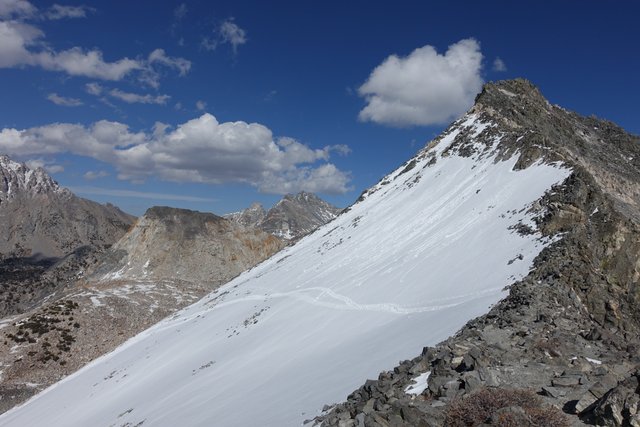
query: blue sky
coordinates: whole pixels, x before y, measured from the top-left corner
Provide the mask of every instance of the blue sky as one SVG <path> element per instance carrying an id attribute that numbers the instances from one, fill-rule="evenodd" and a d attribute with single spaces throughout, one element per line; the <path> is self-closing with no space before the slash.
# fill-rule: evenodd
<path id="1" fill-rule="evenodd" d="M 257 200 L 269 206 L 287 192 L 314 191 L 338 206 L 348 206 L 361 192 L 410 157 L 470 105 L 483 82 L 523 76 L 538 85 L 551 102 L 586 115 L 593 114 L 613 121 L 639 135 L 640 63 L 636 20 L 640 13 L 639 2 L 551 1 L 436 2 L 308 1 L 207 1 L 63 2 L 0 0 L 0 153 L 47 168 L 57 181 L 85 197 L 115 204 L 136 215 L 153 205 L 169 205 L 219 213 L 234 212 Z"/>

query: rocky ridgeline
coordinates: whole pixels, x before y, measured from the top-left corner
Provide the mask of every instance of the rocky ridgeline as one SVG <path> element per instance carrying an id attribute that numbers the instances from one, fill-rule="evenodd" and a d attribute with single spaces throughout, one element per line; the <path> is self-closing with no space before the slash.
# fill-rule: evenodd
<path id="1" fill-rule="evenodd" d="M 295 241 L 310 233 L 320 226 L 334 219 L 342 210 L 331 205 L 314 194 L 306 192 L 301 192 L 295 195 L 287 195 L 266 212 L 260 203 L 254 203 L 248 208 L 242 211 L 225 215 L 225 218 L 247 227 L 257 228 L 287 241 Z"/>
<path id="2" fill-rule="evenodd" d="M 0 156 L 0 237 L 0 259 L 16 257 L 62 257 L 83 246 L 108 247 L 120 238 L 129 228 L 135 218 L 109 204 L 102 205 L 76 196 L 68 190 L 61 187 L 41 168 L 33 170 L 4 156 Z"/>
<path id="3" fill-rule="evenodd" d="M 486 315 L 468 323 L 459 333 L 435 347 L 426 348 L 416 358 L 402 362 L 391 371 L 381 373 L 377 380 L 370 380 L 349 396 L 346 402 L 326 407 L 326 414 L 312 421 L 327 426 L 406 426 L 479 425 L 558 426 L 581 425 L 640 426 L 640 289 L 638 285 L 640 274 L 640 140 L 610 122 L 580 116 L 548 103 L 534 86 L 523 79 L 486 85 L 472 110 L 485 119 L 498 124 L 494 132 L 503 136 L 499 148 L 503 159 L 519 153 L 518 167 L 523 168 L 538 161 L 552 162 L 561 161 L 574 171 L 566 181 L 549 192 L 531 208 L 536 215 L 538 228 L 547 236 L 562 232 L 561 239 L 542 251 L 528 276 L 510 287 L 510 294 Z M 465 135 L 458 135 L 454 150 L 463 155 L 474 148 L 466 143 Z M 430 372 L 423 391 L 410 393 L 417 377 Z M 527 226 L 513 231 L 528 233 Z M 490 409 L 487 417 L 478 408 Z M 515 399 L 518 395 L 533 396 L 526 399 Z"/>
<path id="4" fill-rule="evenodd" d="M 252 267 L 281 249 L 284 245 L 277 238 L 257 229 L 245 228 L 214 214 L 167 207 L 154 207 L 149 209 L 130 231 L 110 249 L 103 262 L 95 268 L 89 280 L 93 282 L 139 280 L 176 280 L 195 282 L 215 287 L 225 283 L 245 270 Z"/>

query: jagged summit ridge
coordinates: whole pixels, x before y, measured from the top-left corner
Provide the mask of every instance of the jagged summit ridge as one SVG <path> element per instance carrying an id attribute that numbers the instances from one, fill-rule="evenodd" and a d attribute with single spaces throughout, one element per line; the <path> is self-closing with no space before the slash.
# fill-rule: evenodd
<path id="1" fill-rule="evenodd" d="M 90 245 L 101 248 L 111 245 L 126 232 L 134 218 L 112 205 L 102 205 L 76 196 L 67 189 L 63 188 L 41 168 L 31 169 L 27 165 L 15 162 L 5 156 L 0 156 L 0 236 L 4 236 L 0 241 L 0 258 L 32 256 L 61 257 L 85 245 Z"/>
<path id="2" fill-rule="evenodd" d="M 333 206 L 312 193 L 302 191 L 297 194 L 287 194 L 270 209 L 266 212 L 261 204 L 255 203 L 248 208 L 240 212 L 224 215 L 229 219 L 245 226 L 258 228 L 285 240 L 294 241 L 311 232 L 320 226 L 334 219 L 342 210 Z"/>
<path id="3" fill-rule="evenodd" d="M 236 222 L 246 227 L 258 227 L 262 222 L 266 216 L 266 212 L 263 206 L 258 202 L 253 202 L 250 207 L 238 212 L 234 212 L 226 215 L 224 217 L 234 222 Z"/>
<path id="4" fill-rule="evenodd" d="M 602 188 L 606 188 L 614 198 L 615 202 L 627 215 L 631 215 L 639 219 L 640 203 L 640 158 L 637 153 L 640 137 L 626 132 L 615 123 L 592 116 L 584 117 L 548 102 L 533 84 L 523 79 L 515 79 L 485 85 L 472 110 L 481 116 L 497 122 L 505 135 L 502 149 L 506 155 L 518 150 L 522 159 L 521 164 L 526 164 L 537 160 L 570 162 L 586 169 Z"/>
<path id="5" fill-rule="evenodd" d="M 11 160 L 8 156 L 0 155 L 0 201 L 19 196 L 32 196 L 38 194 L 45 194 L 51 192 L 62 194 L 69 194 L 68 190 L 62 188 L 41 168 L 31 169 L 23 163 L 18 163 Z"/>

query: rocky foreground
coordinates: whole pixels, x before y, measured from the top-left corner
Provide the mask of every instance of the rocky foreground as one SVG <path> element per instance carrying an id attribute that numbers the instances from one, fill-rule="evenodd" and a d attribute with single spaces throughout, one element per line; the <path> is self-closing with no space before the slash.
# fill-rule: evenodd
<path id="1" fill-rule="evenodd" d="M 487 85 L 478 97 L 474 111 L 501 124 L 497 131 L 506 135 L 527 133 L 520 158 L 521 165 L 539 161 L 561 161 L 573 169 L 571 176 L 533 207 L 538 227 L 546 236 L 561 232 L 562 238 L 541 252 L 535 261 L 533 270 L 526 278 L 511 285 L 509 295 L 486 315 L 470 322 L 454 336 L 434 347 L 427 347 L 415 359 L 403 361 L 391 371 L 380 373 L 378 380 L 370 380 L 349 396 L 346 402 L 325 407 L 327 413 L 314 421 L 325 426 L 438 426 L 445 425 L 558 426 L 581 425 L 640 426 L 640 174 L 640 138 L 628 134 L 611 122 L 583 117 L 549 104 L 528 81 L 516 80 Z M 457 148 L 459 153 L 468 149 L 461 138 Z M 516 232 L 528 233 L 527 227 L 519 227 Z"/>

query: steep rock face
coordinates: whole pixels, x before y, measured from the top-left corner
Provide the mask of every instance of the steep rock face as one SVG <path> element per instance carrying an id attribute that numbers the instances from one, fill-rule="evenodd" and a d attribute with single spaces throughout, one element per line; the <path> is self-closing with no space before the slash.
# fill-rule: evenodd
<path id="1" fill-rule="evenodd" d="M 265 231 L 287 240 L 295 239 L 303 236 L 334 219 L 342 210 L 333 206 L 311 193 L 302 192 L 295 195 L 287 195 L 272 208 L 268 212 L 265 218 L 260 224 L 260 228 Z"/>
<path id="2" fill-rule="evenodd" d="M 41 168 L 33 170 L 22 164 L 17 163 L 4 156 L 0 156 L 0 258 L 33 256 L 48 257 L 59 257 L 67 254 L 84 245 L 99 247 L 109 246 L 119 239 L 129 228 L 134 218 L 112 205 L 103 205 L 77 197 L 68 190 L 62 188 Z"/>
<path id="3" fill-rule="evenodd" d="M 458 401 L 471 408 L 484 391 L 497 388 L 530 390 L 542 396 L 548 412 L 553 406 L 566 413 L 553 424 L 529 421 L 527 425 L 575 425 L 590 424 L 620 426 L 640 425 L 640 412 L 638 406 L 637 367 L 640 363 L 640 291 L 638 287 L 640 267 L 640 138 L 630 135 L 611 122 L 581 116 L 549 104 L 532 84 L 523 79 L 486 85 L 472 111 L 499 125 L 495 130 L 502 134 L 501 156 L 520 151 L 517 169 L 543 161 L 560 161 L 572 168 L 572 174 L 562 185 L 558 185 L 530 208 L 536 225 L 546 236 L 562 232 L 562 238 L 542 251 L 533 263 L 535 267 L 528 276 L 511 286 L 509 296 L 484 316 L 470 322 L 454 336 L 434 347 L 424 347 L 422 354 L 383 373 L 354 392 L 319 421 L 328 426 L 357 424 L 360 420 L 368 426 L 461 425 L 460 413 L 448 411 Z M 531 232 L 527 227 L 518 227 L 521 233 Z"/>
<path id="4" fill-rule="evenodd" d="M 92 276 L 96 280 L 101 281 L 141 279 L 145 280 L 174 279 L 219 285 L 277 252 L 283 245 L 278 239 L 259 230 L 241 227 L 228 220 L 210 213 L 204 213 L 181 209 L 165 207 L 152 207 L 138 221 L 131 231 L 113 246 L 108 256 L 108 260 L 98 267 Z"/>
<path id="5" fill-rule="evenodd" d="M 314 194 L 306 192 L 301 192 L 295 195 L 286 195 L 266 213 L 261 204 L 255 203 L 249 208 L 240 212 L 226 215 L 228 219 L 243 225 L 260 229 L 288 241 L 296 240 L 308 234 L 320 226 L 334 219 L 342 210 L 331 205 Z"/>
<path id="6" fill-rule="evenodd" d="M 400 361 L 418 354 L 423 346 L 435 346 L 508 295 L 504 287 L 526 279 L 540 253 L 564 240 L 538 219 L 574 171 L 561 154 L 530 155 L 537 146 L 523 126 L 513 126 L 478 106 L 453 124 L 433 143 L 366 192 L 356 204 L 332 221 L 253 269 L 247 271 L 198 302 L 140 334 L 115 351 L 0 418 L 0 424 L 67 426 L 100 423 L 171 425 L 298 425 L 320 414 L 324 404 L 339 401 L 369 378 Z M 392 393 L 404 379 L 398 377 L 389 381 L 388 396 L 378 391 L 379 382 L 367 382 L 353 399 L 356 403 L 336 412 L 337 425 L 367 425 L 402 399 Z M 441 378 L 434 385 L 453 396 L 461 389 L 458 377 L 439 376 L 462 363 L 443 352 L 439 370 L 434 369 L 433 378 Z M 420 425 L 422 413 L 409 405 L 396 407 L 380 425 Z M 464 375 L 482 354 L 474 351 L 457 374 Z M 500 332 L 486 333 L 493 347 L 501 350 Z M 427 363 L 410 371 L 425 379 Z M 485 370 L 477 381 L 499 377 L 490 370 Z M 571 209 L 558 217 L 571 218 Z M 426 351 L 426 358 L 441 354 Z M 564 231 L 560 221 L 554 231 Z M 505 88 L 507 97 L 517 95 Z"/>

